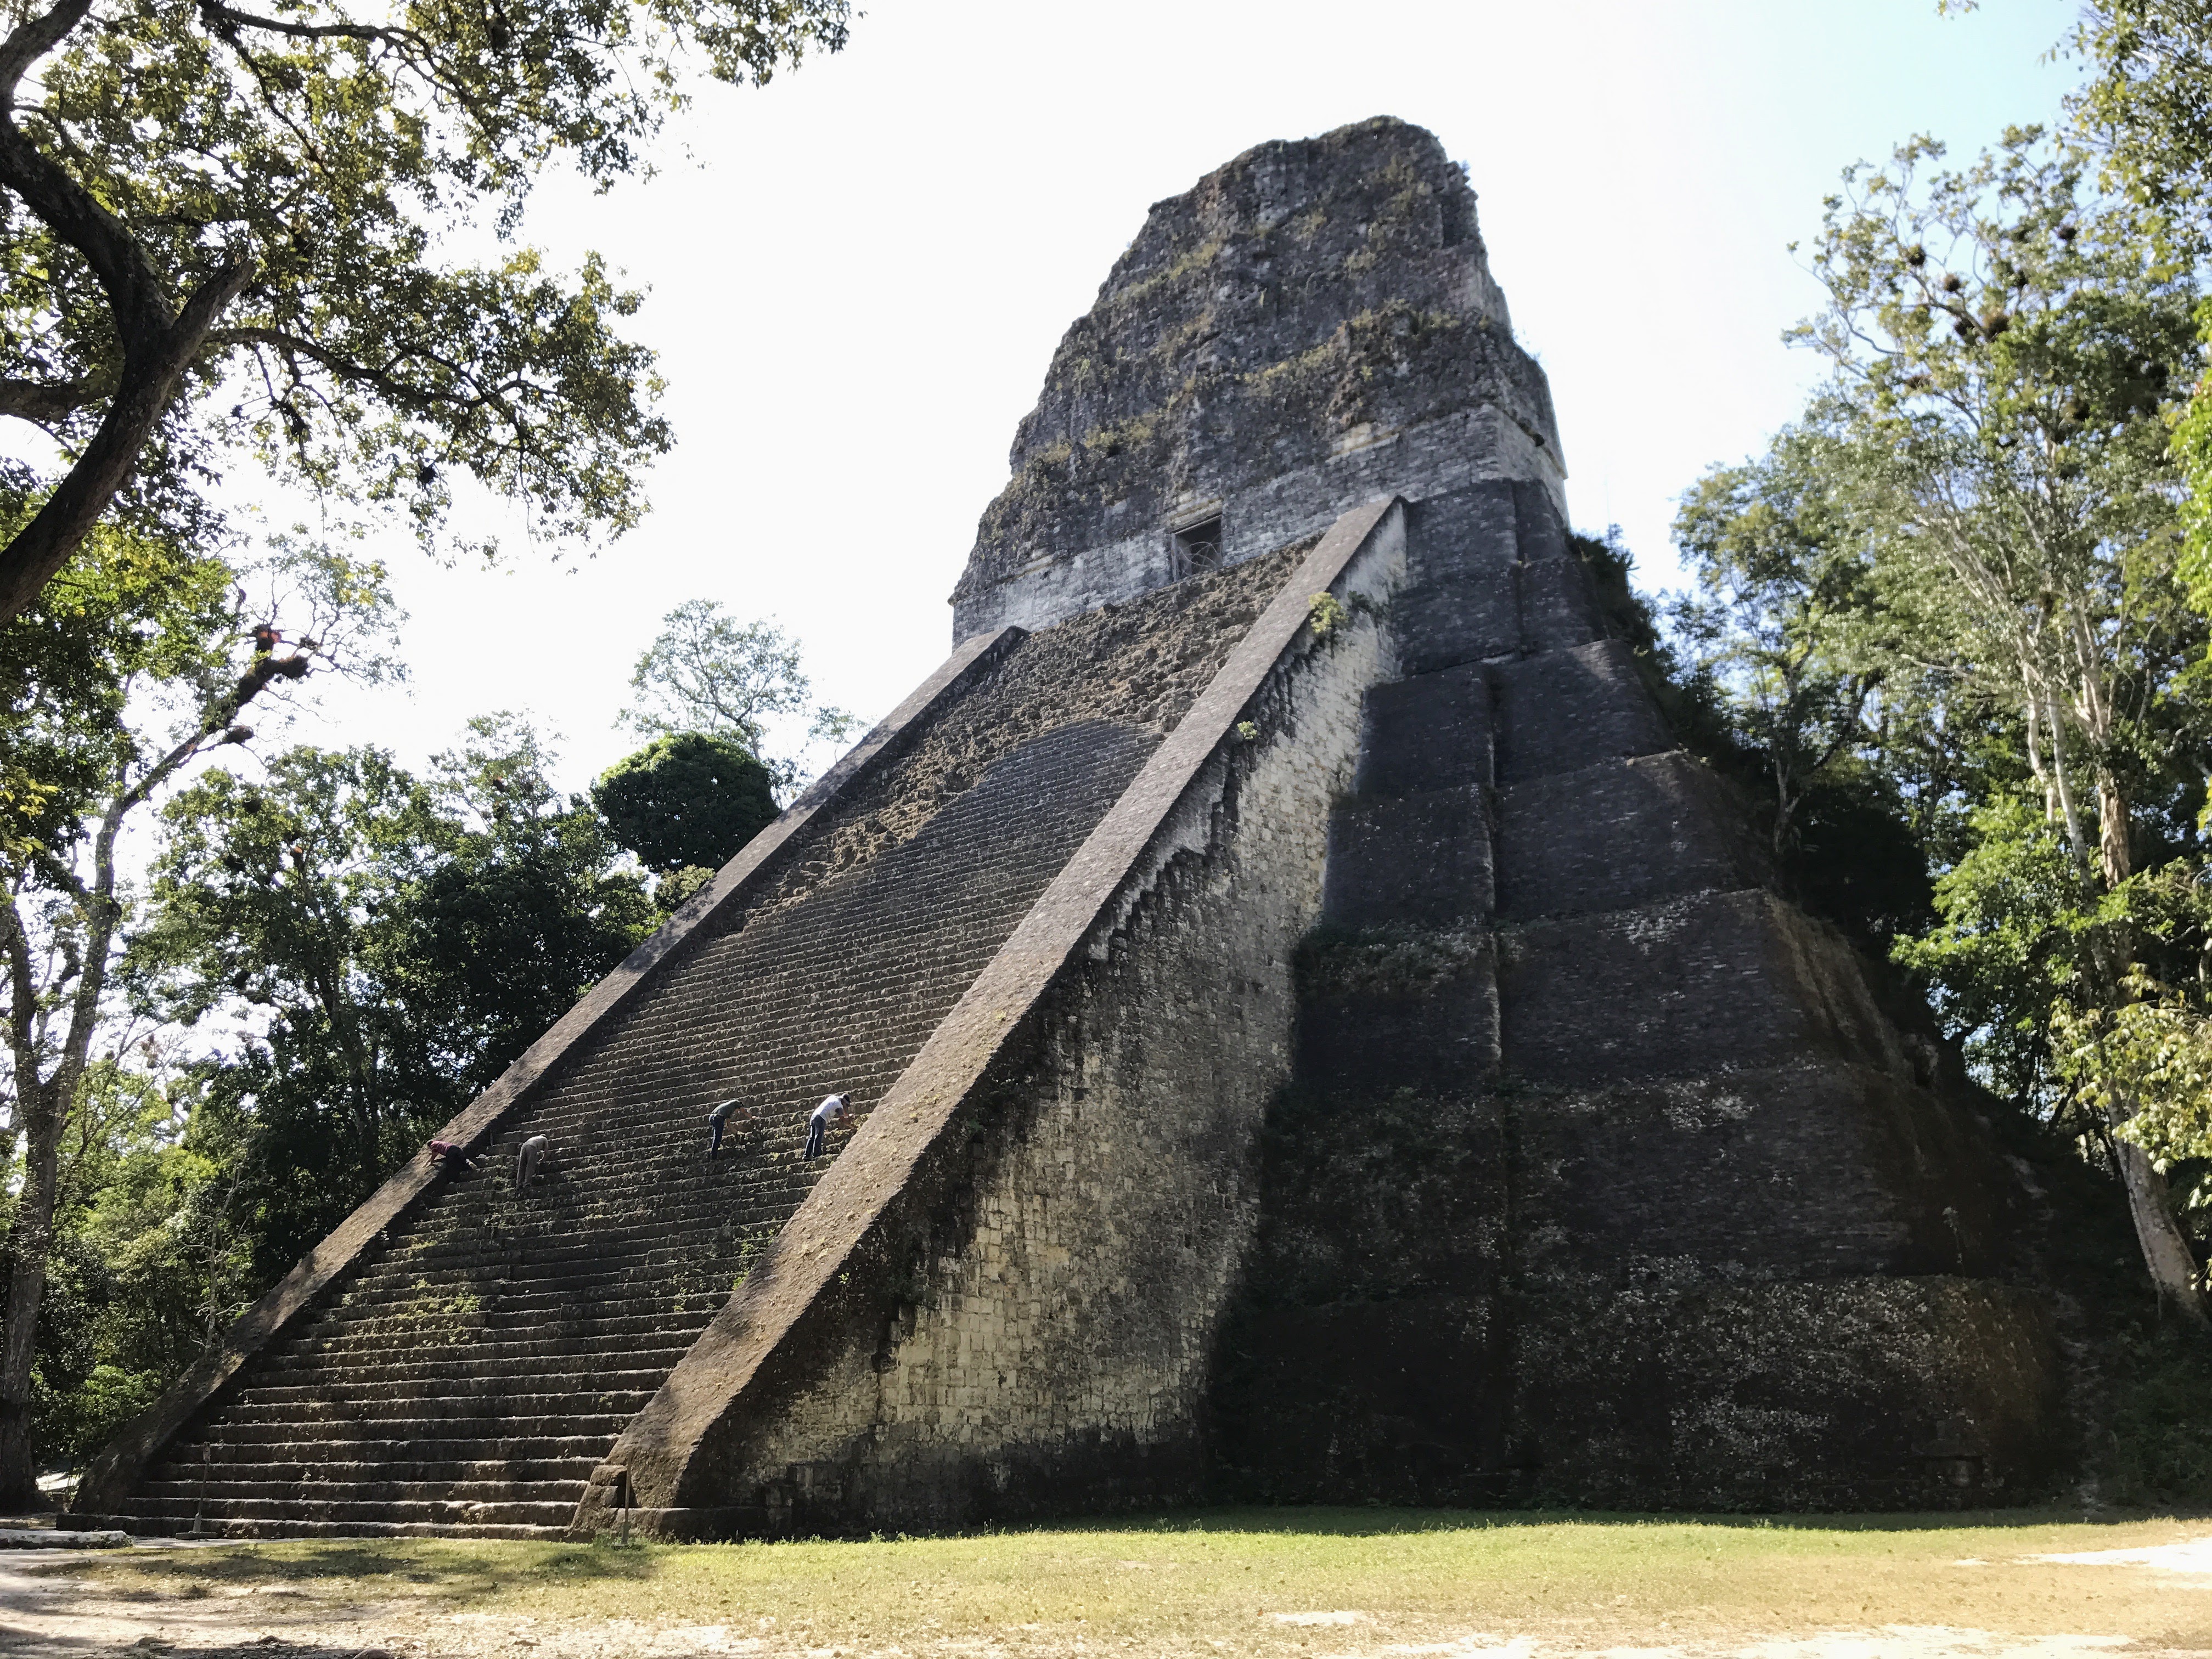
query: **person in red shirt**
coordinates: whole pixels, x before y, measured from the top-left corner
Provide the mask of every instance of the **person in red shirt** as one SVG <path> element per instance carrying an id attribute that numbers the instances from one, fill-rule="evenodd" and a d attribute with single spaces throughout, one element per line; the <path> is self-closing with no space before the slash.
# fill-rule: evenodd
<path id="1" fill-rule="evenodd" d="M 428 1151 L 441 1172 L 456 1174 L 469 1172 L 474 1168 L 475 1156 L 462 1145 L 433 1138 L 428 1143 Z"/>

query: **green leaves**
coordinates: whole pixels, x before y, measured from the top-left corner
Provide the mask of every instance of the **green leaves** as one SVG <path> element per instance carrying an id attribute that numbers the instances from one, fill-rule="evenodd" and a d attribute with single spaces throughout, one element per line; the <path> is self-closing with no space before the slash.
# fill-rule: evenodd
<path id="1" fill-rule="evenodd" d="M 665 735 L 610 768 L 592 787 L 592 799 L 621 845 L 634 852 L 648 870 L 669 877 L 690 866 L 716 871 L 778 816 L 769 769 L 735 740 L 698 732 Z"/>
<path id="2" fill-rule="evenodd" d="M 633 949 L 658 919 L 637 873 L 617 867 L 621 853 L 591 807 L 550 787 L 544 744 L 524 721 L 495 715 L 472 721 L 462 744 L 417 779 L 376 749 L 284 750 L 254 781 L 213 771 L 166 809 L 167 841 L 155 867 L 149 923 L 135 940 L 131 967 L 137 994 L 180 1024 L 235 1019 L 238 1036 L 204 1072 L 207 1133 L 234 1140 L 253 1206 L 255 1258 L 264 1273 L 281 1270 Z"/>
<path id="3" fill-rule="evenodd" d="M 16 26 L 0 57 L 14 110 L 0 133 L 0 410 L 44 426 L 61 447 L 64 472 L 105 506 L 121 491 L 180 537 L 204 480 L 230 457 L 252 456 L 334 501 L 396 514 L 441 551 L 454 477 L 465 474 L 530 513 L 535 535 L 559 543 L 627 530 L 642 513 L 638 468 L 671 444 L 650 354 L 618 332 L 640 304 L 595 256 L 563 276 L 526 246 L 487 259 L 459 253 L 486 232 L 508 239 L 540 169 L 563 158 L 603 185 L 646 167 L 646 149 L 695 75 L 757 85 L 812 49 L 836 51 L 846 38 L 847 0 L 557 0 L 526 7 L 422 0 L 357 10 L 341 0 L 234 6 L 219 0 L 151 0 L 119 9 L 64 1 Z M 244 292 L 199 316 L 185 299 L 225 271 L 244 269 Z M 104 420 L 129 428 L 121 471 L 94 440 Z M 44 538 L 15 534 L 0 566 L 63 533 L 49 523 Z"/>
<path id="4" fill-rule="evenodd" d="M 787 795 L 796 788 L 801 775 L 803 753 L 772 753 L 769 746 L 772 726 L 796 719 L 806 721 L 800 749 L 815 742 L 840 743 L 860 724 L 853 716 L 836 708 L 814 703 L 810 680 L 802 669 L 799 644 L 769 620 L 740 624 L 725 614 L 720 602 L 700 599 L 682 603 L 664 617 L 663 630 L 639 660 L 630 681 L 635 696 L 617 722 L 649 734 L 702 733 L 727 739 L 763 762 L 776 788 Z"/>

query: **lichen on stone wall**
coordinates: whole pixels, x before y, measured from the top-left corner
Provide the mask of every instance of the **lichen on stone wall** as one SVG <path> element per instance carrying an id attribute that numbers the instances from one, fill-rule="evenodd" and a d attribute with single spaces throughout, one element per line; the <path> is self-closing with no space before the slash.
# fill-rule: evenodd
<path id="1" fill-rule="evenodd" d="M 1416 994 L 1485 963 L 1494 945 L 1486 927 L 1452 931 L 1396 927 L 1354 932 L 1335 927 L 1316 928 L 1301 944 L 1297 964 L 1302 994 L 1371 993 L 1388 995 Z"/>

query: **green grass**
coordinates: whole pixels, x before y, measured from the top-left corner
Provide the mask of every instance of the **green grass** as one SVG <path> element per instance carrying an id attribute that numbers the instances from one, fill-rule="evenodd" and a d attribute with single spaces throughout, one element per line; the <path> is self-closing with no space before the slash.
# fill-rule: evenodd
<path id="1" fill-rule="evenodd" d="M 1676 1641 L 1900 1625 L 1960 1626 L 2018 1635 L 2117 1634 L 2171 1648 L 2212 1650 L 2212 1596 L 2146 1568 L 2022 1564 L 2022 1556 L 2179 1542 L 2212 1529 L 2212 1523 L 2168 1516 L 2094 1522 L 2049 1514 L 1753 1520 L 1334 1510 L 1237 1510 L 939 1538 L 637 1547 L 428 1541 L 281 1543 L 111 1557 L 87 1568 L 104 1595 L 126 1605 L 283 1585 L 331 1611 L 372 1607 L 383 1618 L 477 1613 L 563 1622 L 615 1620 L 724 1626 L 774 1647 L 931 1650 L 988 1641 L 1010 1649 L 1067 1652 L 1076 1643 L 1160 1651 L 1328 1655 L 1486 1632 L 1593 1645 L 1656 1636 Z M 1275 1613 L 1362 1613 L 1352 1626 L 1288 1625 Z"/>

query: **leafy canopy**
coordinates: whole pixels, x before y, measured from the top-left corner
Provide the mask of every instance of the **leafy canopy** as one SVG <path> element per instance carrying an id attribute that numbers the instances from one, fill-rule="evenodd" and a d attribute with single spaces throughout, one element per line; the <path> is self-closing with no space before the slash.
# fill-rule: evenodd
<path id="1" fill-rule="evenodd" d="M 860 723 L 844 710 L 815 703 L 798 642 L 770 620 L 738 624 L 716 600 L 694 599 L 678 605 L 665 616 L 662 631 L 639 659 L 630 680 L 635 699 L 617 722 L 652 736 L 696 732 L 727 739 L 764 763 L 777 789 L 789 793 L 801 777 L 801 753 L 777 753 L 770 744 L 773 730 L 795 723 L 804 733 L 797 747 L 801 751 L 816 742 L 841 743 Z"/>
<path id="2" fill-rule="evenodd" d="M 746 749 L 732 739 L 700 732 L 665 735 L 607 769 L 592 786 L 591 797 L 619 843 L 636 854 L 647 869 L 664 876 L 690 866 L 716 871 L 779 815 L 769 769 Z"/>
<path id="3" fill-rule="evenodd" d="M 669 444 L 650 355 L 615 331 L 638 304 L 596 257 L 563 277 L 530 247 L 508 245 L 532 185 L 548 163 L 568 159 L 602 186 L 647 167 L 647 145 L 684 97 L 685 72 L 759 84 L 811 47 L 836 51 L 846 39 L 847 0 L 561 0 L 461 6 L 430 0 L 356 5 L 349 0 L 57 0 L 15 11 L 0 60 L 0 410 L 45 430 L 51 465 L 27 483 L 32 513 L 0 551 L 0 617 L 21 609 L 113 503 L 162 519 L 173 534 L 204 521 L 200 489 L 234 457 L 254 457 L 327 495 L 398 512 L 428 542 L 445 526 L 455 477 L 468 474 L 530 511 L 537 532 L 556 539 L 628 527 L 641 511 L 635 469 Z"/>
<path id="4" fill-rule="evenodd" d="M 1929 170 L 1943 152 L 1926 138 L 1901 146 L 1890 169 L 1855 168 L 1829 204 L 1813 268 L 1830 293 L 1830 307 L 1797 333 L 1830 358 L 1860 495 L 1883 521 L 1880 577 L 1899 652 L 2021 710 L 2026 757 L 2084 866 L 2101 857 L 2110 884 L 2132 868 L 2124 822 L 2160 763 L 2158 706 L 2202 632 L 2183 607 L 2166 411 L 2172 388 L 2193 378 L 2197 360 L 2191 276 L 2157 255 L 2128 205 L 2094 191 L 2081 153 L 2029 127 L 2008 131 L 1997 149 L 1960 171 Z"/>
<path id="5" fill-rule="evenodd" d="M 490 1082 L 643 937 L 655 919 L 638 876 L 617 868 L 620 853 L 587 804 L 557 793 L 545 779 L 550 758 L 534 730 L 510 715 L 473 720 L 462 744 L 417 779 L 373 747 L 336 752 L 303 746 L 279 753 L 258 779 L 213 770 L 166 808 L 167 841 L 154 869 L 149 921 L 136 942 L 131 966 L 137 995 L 173 1021 L 229 1034 L 203 1068 L 195 1133 L 239 1171 L 256 1267 L 265 1281 L 341 1218 L 441 1123 Z"/>

